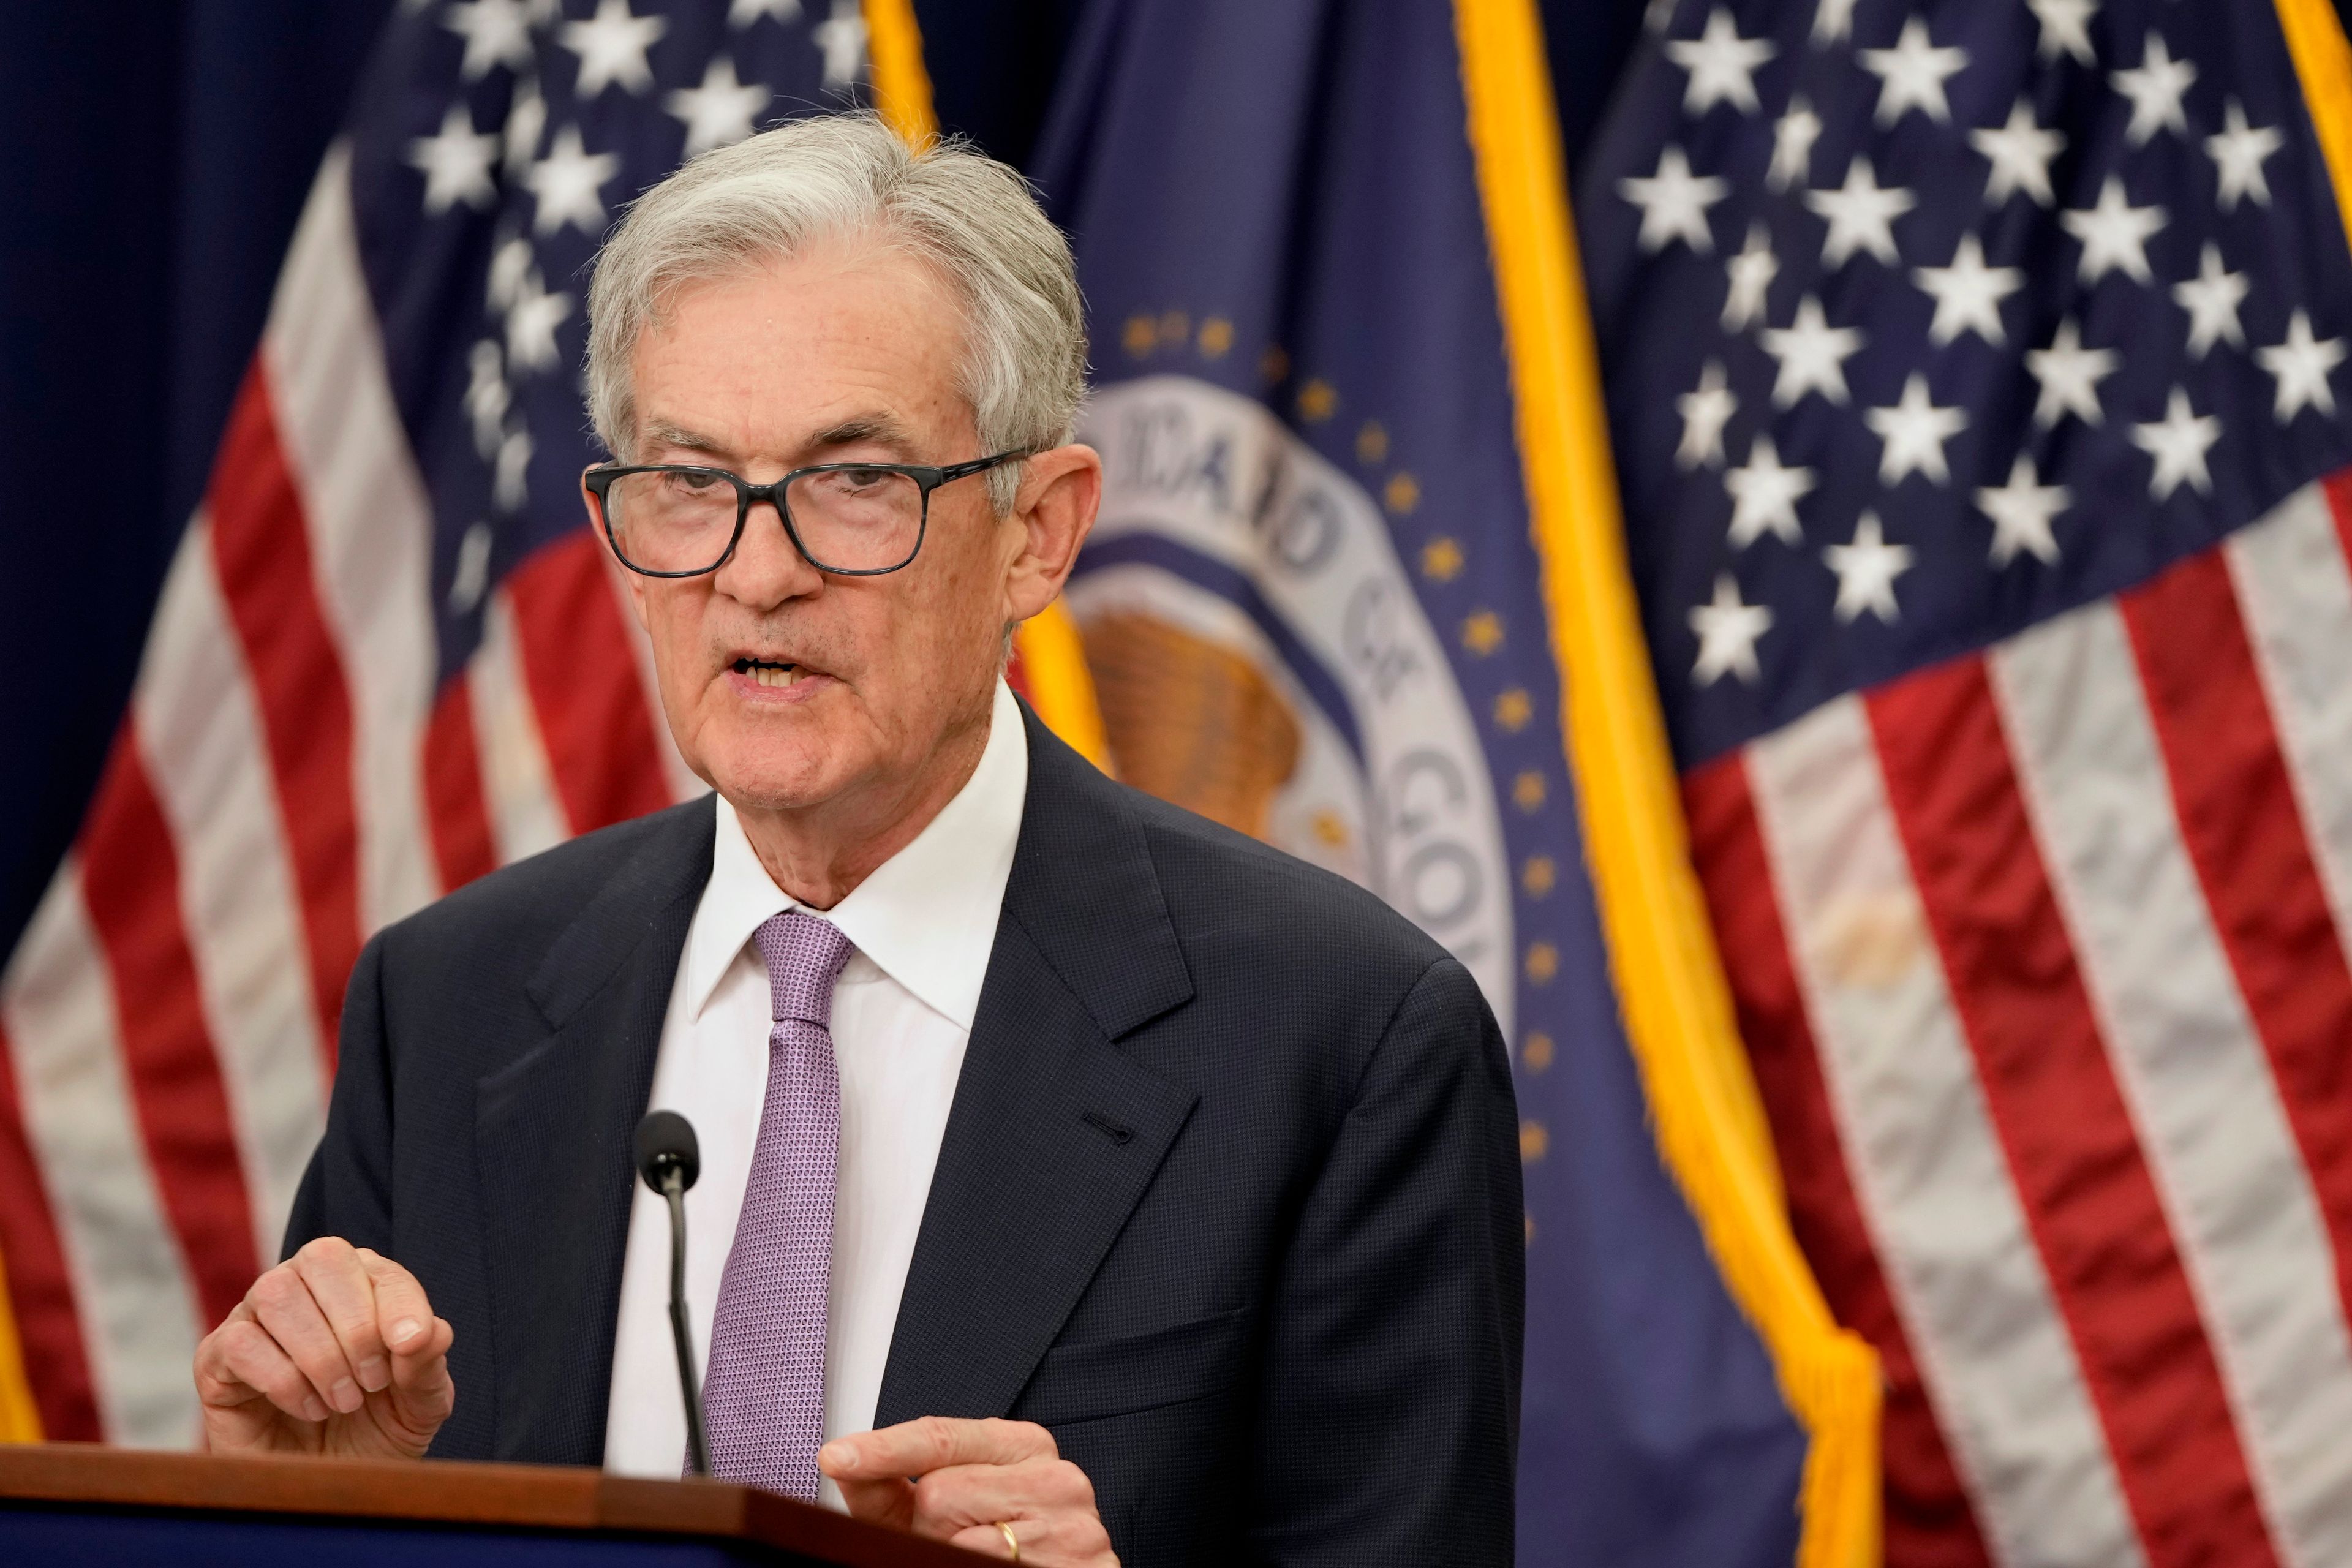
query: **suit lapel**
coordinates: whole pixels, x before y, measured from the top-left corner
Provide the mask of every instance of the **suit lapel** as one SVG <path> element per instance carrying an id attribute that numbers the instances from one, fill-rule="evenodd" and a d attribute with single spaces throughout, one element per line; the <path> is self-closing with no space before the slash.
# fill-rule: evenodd
<path id="1" fill-rule="evenodd" d="M 630 1137 L 646 1107 L 670 990 L 698 898 L 710 872 L 714 815 L 708 798 L 656 818 L 634 854 L 551 947 L 527 988 L 549 1031 L 542 1040 L 477 1086 L 476 1145 L 491 1288 L 496 1405 L 493 1458 L 594 1464 L 600 1462 L 622 1268 L 634 1182 Z"/>
<path id="2" fill-rule="evenodd" d="M 922 1415 L 1003 1415 L 1073 1310 L 1188 1116 L 1196 1098 L 1140 1068 L 1113 1042 L 1192 997 L 1192 986 L 1140 827 L 1119 790 L 1045 730 L 1025 709 L 1031 781 L 1005 904 L 902 1300 L 875 1421 L 878 1427 Z"/>

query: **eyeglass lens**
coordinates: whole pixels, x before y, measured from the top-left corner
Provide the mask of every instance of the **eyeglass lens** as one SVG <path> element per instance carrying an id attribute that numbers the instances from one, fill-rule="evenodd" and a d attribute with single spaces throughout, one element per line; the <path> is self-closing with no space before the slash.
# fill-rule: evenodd
<path id="1" fill-rule="evenodd" d="M 884 468 L 821 469 L 797 475 L 785 489 L 784 500 L 803 551 L 820 567 L 846 572 L 880 570 L 902 565 L 917 549 L 923 520 L 923 494 L 914 477 Z M 615 547 L 627 562 L 646 572 L 691 574 L 716 568 L 733 538 L 740 500 L 736 484 L 719 471 L 669 468 L 621 475 L 611 483 L 606 495 L 606 517 Z"/>

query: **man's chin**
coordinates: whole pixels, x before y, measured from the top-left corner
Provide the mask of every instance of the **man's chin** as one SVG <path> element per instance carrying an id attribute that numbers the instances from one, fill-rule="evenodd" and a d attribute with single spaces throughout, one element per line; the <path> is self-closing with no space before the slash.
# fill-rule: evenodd
<path id="1" fill-rule="evenodd" d="M 711 769 L 717 788 L 738 810 L 768 813 L 799 813 L 819 807 L 839 795 L 853 781 L 853 771 L 840 766 L 838 753 L 719 759 Z"/>

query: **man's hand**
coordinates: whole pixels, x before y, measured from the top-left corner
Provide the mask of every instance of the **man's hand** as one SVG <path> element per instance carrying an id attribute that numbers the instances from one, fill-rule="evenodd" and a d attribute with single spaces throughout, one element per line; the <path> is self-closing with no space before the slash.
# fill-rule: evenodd
<path id="1" fill-rule="evenodd" d="M 1041 1426 L 997 1419 L 971 1420 L 932 1416 L 835 1440 L 818 1451 L 820 1469 L 839 1486 L 851 1514 L 1003 1559 L 1016 1556 L 1004 1530 L 1018 1541 L 1018 1561 L 1034 1568 L 1117 1568 L 1118 1560 L 1096 1508 L 1093 1485 L 1076 1466 L 1060 1458 L 1053 1436 Z"/>
<path id="2" fill-rule="evenodd" d="M 434 1315 L 419 1281 L 392 1260 L 336 1237 L 320 1237 L 304 1246 L 294 1258 L 263 1274 L 222 1324 L 200 1342 L 194 1366 L 207 1448 L 214 1452 L 278 1452 L 348 1458 L 418 1458 L 454 1407 L 455 1391 L 446 1361 L 454 1330 Z"/>

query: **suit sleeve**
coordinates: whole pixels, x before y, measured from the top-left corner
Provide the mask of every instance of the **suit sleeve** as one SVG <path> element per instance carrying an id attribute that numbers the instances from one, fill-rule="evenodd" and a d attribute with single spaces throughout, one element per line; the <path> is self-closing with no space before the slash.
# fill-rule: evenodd
<path id="1" fill-rule="evenodd" d="M 392 1194 L 392 1082 L 389 1039 L 383 1005 L 384 933 L 380 933 L 364 947 L 349 982 L 341 1017 L 338 1064 L 325 1130 L 297 1192 L 284 1241 L 283 1255 L 289 1257 L 310 1239 L 329 1235 L 393 1256 Z"/>
<path id="2" fill-rule="evenodd" d="M 1432 965 L 1407 994 L 1371 1055 L 1345 1121 L 1301 1214 L 1269 1322 L 1253 1519 L 1254 1558 L 1284 1564 L 1468 1564 L 1507 1568 L 1513 1558 L 1514 1475 L 1524 1306 L 1524 1246 L 1517 1113 L 1507 1052 L 1496 1025 L 1468 972 L 1449 957 Z"/>

